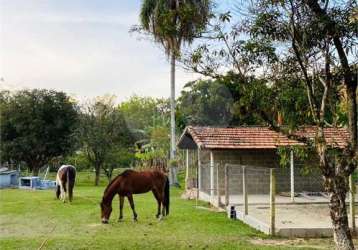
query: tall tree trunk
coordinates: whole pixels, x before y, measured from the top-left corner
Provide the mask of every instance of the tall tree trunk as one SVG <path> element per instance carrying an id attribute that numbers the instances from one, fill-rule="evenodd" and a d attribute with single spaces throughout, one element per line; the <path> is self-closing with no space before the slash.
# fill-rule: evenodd
<path id="1" fill-rule="evenodd" d="M 333 228 L 333 235 L 337 250 L 350 250 L 355 249 L 353 243 L 349 227 L 348 220 L 346 202 L 346 195 L 349 189 L 347 172 L 343 170 L 347 168 L 348 161 L 341 159 L 348 159 L 349 155 L 343 154 L 338 158 L 329 154 L 323 132 L 323 127 L 319 127 L 317 135 L 316 134 L 317 147 L 316 149 L 320 159 L 320 168 L 322 172 L 324 180 L 324 186 L 326 190 L 330 195 L 329 210 L 330 208 L 330 215 Z"/>
<path id="2" fill-rule="evenodd" d="M 357 146 L 358 148 L 358 140 L 357 135 L 358 137 L 357 120 L 357 84 L 346 84 L 347 88 L 347 96 L 348 116 L 349 126 L 350 140 L 351 146 L 353 151 L 358 151 Z M 357 78 L 352 81 L 357 81 Z"/>
<path id="3" fill-rule="evenodd" d="M 348 115 L 350 139 L 350 143 L 349 154 L 342 157 L 347 157 L 346 161 L 350 161 L 354 163 L 344 168 L 341 166 L 334 170 L 335 172 L 328 181 L 328 185 L 331 186 L 330 212 L 334 231 L 334 238 L 337 249 L 354 249 L 351 234 L 349 230 L 345 199 L 348 188 L 347 179 L 350 174 L 352 174 L 357 166 L 357 153 L 358 149 L 357 126 L 357 104 L 356 100 L 357 96 L 357 74 L 352 71 L 349 64 L 347 55 L 344 49 L 339 32 L 337 32 L 337 25 L 332 16 L 330 16 L 325 9 L 321 7 L 318 0 L 304 0 L 305 3 L 325 27 L 329 36 L 333 38 L 333 42 L 337 52 L 342 69 L 344 79 L 344 83 L 346 87 L 348 102 Z M 328 171 L 332 171 L 329 168 Z"/>
<path id="4" fill-rule="evenodd" d="M 341 176 L 334 176 L 326 179 L 326 183 L 328 183 L 330 194 L 330 201 L 329 205 L 330 211 L 330 215 L 333 227 L 333 232 L 335 244 L 337 249 L 342 250 L 350 250 L 355 249 L 353 243 L 349 227 L 348 220 L 346 202 L 346 195 L 348 191 L 348 178 Z"/>
<path id="5" fill-rule="evenodd" d="M 35 166 L 32 168 L 32 176 L 38 176 L 39 174 L 39 167 Z"/>
<path id="6" fill-rule="evenodd" d="M 100 166 L 101 165 L 97 164 L 95 166 L 95 186 L 98 186 L 99 185 L 100 177 Z"/>
<path id="7" fill-rule="evenodd" d="M 170 100 L 171 116 L 171 120 L 170 125 L 171 129 L 170 138 L 170 158 L 171 160 L 175 159 L 176 149 L 176 144 L 175 123 L 175 60 L 176 60 L 175 56 L 175 52 L 172 52 L 171 55 L 171 96 Z M 173 166 L 170 166 L 169 180 L 171 185 L 178 185 L 176 170 Z"/>

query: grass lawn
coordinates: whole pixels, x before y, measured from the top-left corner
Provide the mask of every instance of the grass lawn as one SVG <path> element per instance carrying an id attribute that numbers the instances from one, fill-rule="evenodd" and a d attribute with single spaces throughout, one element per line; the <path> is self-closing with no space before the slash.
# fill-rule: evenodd
<path id="1" fill-rule="evenodd" d="M 156 203 L 152 193 L 134 196 L 136 208 L 138 215 L 138 222 L 133 222 L 131 211 L 127 199 L 124 206 L 124 221 L 118 223 L 118 201 L 116 197 L 113 204 L 113 212 L 108 225 L 100 224 L 100 209 L 99 205 L 105 186 L 105 178 L 100 187 L 94 187 L 92 183 L 93 176 L 89 173 L 80 173 L 75 187 L 73 204 L 63 203 L 55 199 L 53 190 L 43 190 L 33 191 L 14 189 L 0 189 L 0 249 L 38 249 L 42 244 L 42 249 L 177 249 L 328 249 L 333 247 L 331 240 L 325 239 L 318 240 L 286 239 L 270 238 L 237 221 L 228 220 L 225 214 L 196 208 L 194 201 L 188 201 L 180 199 L 181 189 L 171 188 L 171 204 L 170 215 L 162 221 L 155 219 Z"/>

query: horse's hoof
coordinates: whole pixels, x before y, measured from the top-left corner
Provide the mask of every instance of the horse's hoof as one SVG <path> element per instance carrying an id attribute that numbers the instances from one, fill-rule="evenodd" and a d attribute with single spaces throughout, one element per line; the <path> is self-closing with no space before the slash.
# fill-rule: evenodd
<path id="1" fill-rule="evenodd" d="M 123 218 L 119 218 L 118 220 L 119 224 L 121 222 L 123 222 Z"/>
<path id="2" fill-rule="evenodd" d="M 160 222 L 163 218 L 163 216 L 158 216 L 160 217 L 157 217 Z"/>
<path id="3" fill-rule="evenodd" d="M 134 218 L 133 220 L 134 222 L 138 222 L 137 218 Z"/>

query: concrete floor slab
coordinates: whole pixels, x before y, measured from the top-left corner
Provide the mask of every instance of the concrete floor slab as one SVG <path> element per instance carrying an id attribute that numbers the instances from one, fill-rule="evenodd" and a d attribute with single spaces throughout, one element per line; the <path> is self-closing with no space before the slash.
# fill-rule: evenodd
<path id="1" fill-rule="evenodd" d="M 289 237 L 331 237 L 333 234 L 328 205 L 329 199 L 325 196 L 311 196 L 302 194 L 298 197 L 292 202 L 290 197 L 280 195 L 276 195 L 275 203 L 276 205 L 275 234 L 280 236 Z M 229 204 L 226 209 L 230 218 L 230 209 L 233 205 L 236 210 L 237 218 L 256 229 L 270 235 L 270 217 L 269 194 L 263 194 L 261 195 L 248 195 L 248 215 L 243 215 L 243 199 L 242 195 L 231 195 L 229 199 Z M 199 199 L 209 202 L 217 207 L 218 205 L 218 197 L 210 195 L 204 192 L 199 192 Z M 225 196 L 220 196 L 221 205 L 222 207 L 225 200 Z M 356 201 L 356 211 L 358 211 L 358 204 Z M 358 215 L 355 219 L 358 226 Z M 347 209 L 349 209 L 348 200 L 347 196 Z M 354 200 L 358 201 L 358 194 Z"/>
<path id="2" fill-rule="evenodd" d="M 300 194 L 300 196 L 294 198 L 294 203 L 299 204 L 316 204 L 314 203 L 323 204 L 328 204 L 329 200 L 329 198 L 325 196 L 312 196 L 304 195 Z M 269 204 L 269 194 L 256 194 L 254 195 L 248 195 L 248 203 L 250 204 L 254 204 L 258 205 L 263 204 Z M 243 196 L 241 195 L 231 195 L 229 199 L 229 204 L 236 205 L 242 205 L 243 203 Z M 275 200 L 276 204 L 292 204 L 291 197 L 289 197 L 280 195 L 276 195 Z M 358 194 L 357 193 L 354 200 L 358 201 Z M 224 201 L 224 196 L 222 196 L 220 201 Z M 216 196 L 213 200 L 217 200 Z M 347 197 L 347 203 L 349 198 L 350 197 Z"/>
<path id="3" fill-rule="evenodd" d="M 327 204 L 288 204 L 290 205 L 282 204 L 278 204 L 276 207 L 275 233 L 278 235 L 288 237 L 328 237 L 332 236 L 332 228 L 329 213 L 329 209 Z M 267 205 L 249 205 L 248 210 L 248 216 L 243 216 L 243 206 L 239 205 L 235 206 L 237 213 L 239 219 L 251 226 L 265 233 L 269 233 L 268 227 L 269 229 L 270 221 L 270 207 Z M 355 220 L 358 225 L 358 216 L 356 216 Z"/>

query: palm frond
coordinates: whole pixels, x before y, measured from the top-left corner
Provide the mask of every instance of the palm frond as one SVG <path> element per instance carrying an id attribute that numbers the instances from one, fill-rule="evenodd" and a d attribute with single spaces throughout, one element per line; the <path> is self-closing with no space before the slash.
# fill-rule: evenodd
<path id="1" fill-rule="evenodd" d="M 192 40 L 203 32 L 211 16 L 211 0 L 143 0 L 140 15 L 140 20 L 142 28 L 152 34 L 156 42 L 161 43 L 168 55 L 174 53 L 179 54 L 180 49 L 182 42 L 191 44 Z"/>

